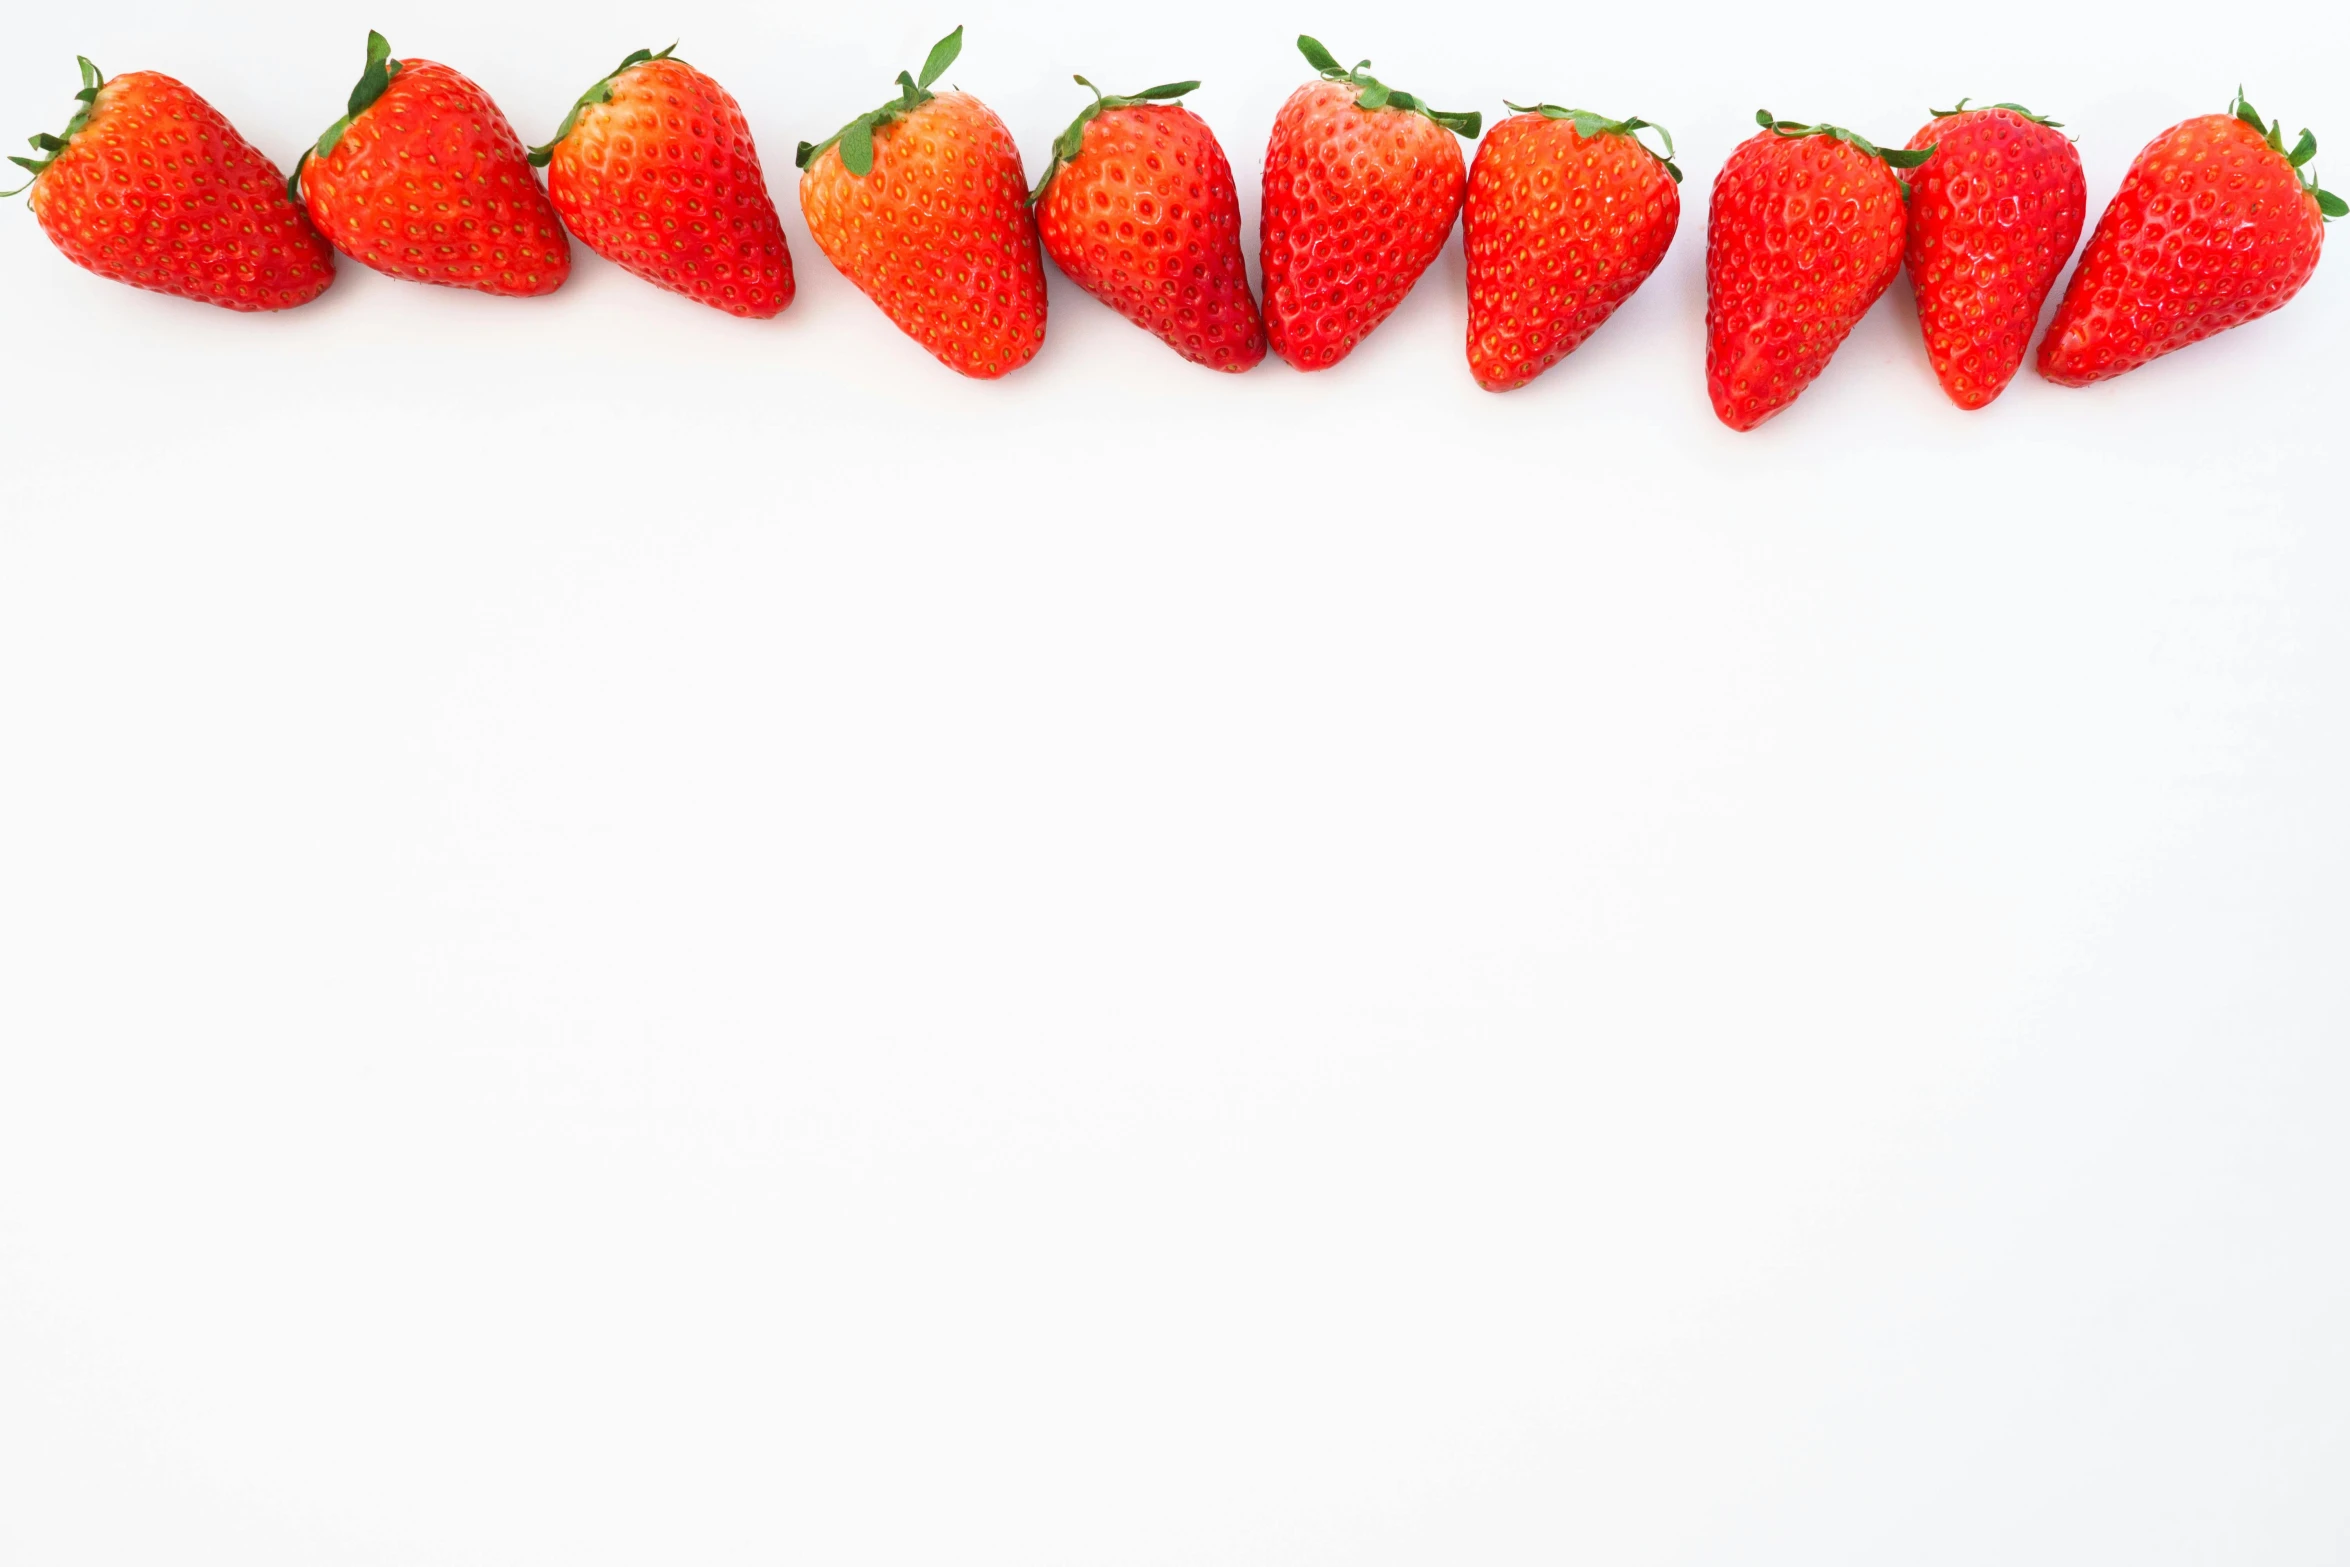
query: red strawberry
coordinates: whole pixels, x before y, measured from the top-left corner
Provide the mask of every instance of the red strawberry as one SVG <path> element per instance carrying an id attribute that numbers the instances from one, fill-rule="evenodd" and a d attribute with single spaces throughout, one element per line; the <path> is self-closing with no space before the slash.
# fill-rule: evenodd
<path id="1" fill-rule="evenodd" d="M 510 296 L 551 294 L 568 278 L 569 244 L 509 122 L 479 85 L 445 66 L 423 60 L 395 61 L 382 34 L 370 32 L 366 68 L 350 98 L 347 112 L 296 165 L 294 181 L 319 229 L 345 254 L 386 275 Z"/>
<path id="2" fill-rule="evenodd" d="M 1481 387 L 1498 392 L 1522 388 L 1580 346 L 1646 281 L 1666 254 L 1677 230 L 1680 202 L 1670 134 L 1658 126 L 1665 153 L 1653 153 L 1636 138 L 1645 120 L 1616 121 L 1582 110 L 1510 105 L 1516 112 L 1486 135 L 1471 168 L 1466 210 L 1470 365 Z"/>
<path id="3" fill-rule="evenodd" d="M 2350 213 L 2350 207 L 2302 172 L 2317 149 L 2307 129 L 2288 153 L 2278 124 L 2265 124 L 2239 91 L 2230 115 L 2194 118 L 2167 131 L 2139 154 L 2095 230 L 2039 353 L 2039 372 L 2059 385 L 2080 386 L 2109 378 L 2282 308 L 2306 285 L 2319 261 L 2326 220 Z"/>
<path id="4" fill-rule="evenodd" d="M 1198 89 L 1190 81 L 1123 97 L 1097 98 L 1055 143 L 1055 157 L 1033 197 L 1043 247 L 1071 280 L 1196 363 L 1224 371 L 1245 372 L 1264 360 L 1265 333 L 1241 251 L 1239 202 L 1227 157 L 1210 128 L 1181 104 L 1158 104 Z"/>
<path id="5" fill-rule="evenodd" d="M 1298 47 L 1324 78 L 1299 88 L 1276 119 L 1264 165 L 1260 255 L 1268 337 L 1273 350 L 1299 370 L 1323 370 L 1340 362 L 1393 313 L 1441 252 L 1461 211 L 1467 188 L 1466 164 L 1454 136 L 1477 137 L 1481 115 L 1439 113 L 1367 74 L 1368 61 L 1348 71 L 1318 41 L 1301 36 Z"/>
<path id="6" fill-rule="evenodd" d="M 1957 109 L 1941 112 L 1908 143 L 1912 149 L 1935 149 L 1913 176 L 1906 259 L 1928 352 L 1945 393 L 1962 409 L 1981 410 L 2001 394 L 2025 361 L 2042 307 L 2078 244 L 2085 217 L 2085 184 L 2080 156 L 2056 124 L 2012 103 L 1968 111 L 1962 99 Z"/>
<path id="7" fill-rule="evenodd" d="M 788 245 L 740 105 L 716 81 L 665 51 L 639 51 L 581 96 L 549 145 L 530 152 L 532 166 L 548 169 L 549 198 L 574 236 L 596 253 L 649 282 L 740 317 L 771 320 L 793 301 L 795 285 Z"/>
<path id="8" fill-rule="evenodd" d="M 137 287 L 237 310 L 268 311 L 294 308 L 320 296 L 333 282 L 332 252 L 286 194 L 282 174 L 198 94 L 167 75 L 137 72 L 108 80 L 84 57 L 78 110 L 61 135 L 31 138 L 42 159 L 10 158 L 32 175 L 29 201 L 42 228 L 69 260 L 96 274 Z"/>
<path id="9" fill-rule="evenodd" d="M 1029 363 L 1044 342 L 1048 303 L 1043 264 L 1020 155 L 1005 125 L 980 100 L 958 93 L 935 95 L 929 89 L 960 54 L 962 28 L 935 46 L 919 79 L 901 72 L 899 98 L 851 122 L 829 142 L 799 148 L 802 208 L 813 236 L 828 259 L 912 337 L 950 367 L 975 378 L 995 379 Z"/>
<path id="10" fill-rule="evenodd" d="M 1901 267 L 1906 230 L 1905 187 L 1895 170 L 1918 166 L 1932 150 L 1884 151 L 1847 129 L 1780 122 L 1764 111 L 1756 117 L 1765 129 L 1736 148 L 1719 173 L 1713 190 L 1708 245 L 1708 379 L 1713 405 L 1722 422 L 1739 431 L 1751 430 L 1789 407 L 1822 371 L 1852 330 L 1888 289 Z"/>

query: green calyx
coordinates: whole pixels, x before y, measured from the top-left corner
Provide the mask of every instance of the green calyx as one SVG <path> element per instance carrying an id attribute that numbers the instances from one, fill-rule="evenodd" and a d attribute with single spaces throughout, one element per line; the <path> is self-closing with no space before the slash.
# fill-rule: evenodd
<path id="1" fill-rule="evenodd" d="M 1029 200 L 1032 205 L 1041 198 L 1057 173 L 1081 152 L 1086 128 L 1105 112 L 1157 102 L 1176 102 L 1201 87 L 1197 80 L 1154 87 L 1131 95 L 1105 96 L 1086 78 L 1081 75 L 1072 78 L 1076 83 L 1095 93 L 1095 99 L 1054 142 L 1052 161 L 1030 194 Z"/>
<path id="2" fill-rule="evenodd" d="M 1766 109 L 1757 111 L 1756 120 L 1769 134 L 1790 139 L 1814 136 L 1824 136 L 1844 143 L 1894 169 L 1902 198 L 1906 203 L 1910 194 L 1909 184 L 1899 173 L 1921 166 L 1938 148 L 1932 145 L 1922 149 L 1884 149 L 1850 129 L 1826 124 L 1805 124 L 1778 120 Z"/>
<path id="3" fill-rule="evenodd" d="M 1395 90 L 1367 73 L 1371 62 L 1364 60 L 1351 69 L 1341 66 L 1334 55 L 1315 38 L 1301 35 L 1297 42 L 1301 53 L 1325 80 L 1347 83 L 1360 89 L 1355 106 L 1369 113 L 1389 108 L 1419 113 L 1458 135 L 1474 140 L 1483 126 L 1480 112 L 1457 113 L 1433 110 L 1411 94 Z"/>
<path id="4" fill-rule="evenodd" d="M 1564 108 L 1545 103 L 1528 106 L 1505 101 L 1505 106 L 1519 114 L 1537 114 L 1552 120 L 1570 121 L 1578 135 L 1588 139 L 1603 135 L 1629 136 L 1664 167 L 1676 184 L 1682 183 L 1683 174 L 1675 161 L 1676 155 L 1669 131 L 1661 125 L 1636 117 L 1617 121 L 1588 110 Z M 1665 149 L 1660 153 L 1639 140 L 1638 132 L 1645 129 L 1656 129 Z"/>
<path id="5" fill-rule="evenodd" d="M 1777 120 L 1768 109 L 1757 111 L 1756 122 L 1772 134 L 1790 139 L 1812 136 L 1823 136 L 1843 142 L 1897 170 L 1913 169 L 1924 163 L 1935 149 L 1884 149 L 1857 133 L 1845 128 L 1827 124 L 1806 124 Z"/>
<path id="6" fill-rule="evenodd" d="M 2281 121 L 2265 122 L 2239 88 L 2230 108 L 2231 114 L 2260 134 L 2272 149 L 2287 159 L 2303 189 L 2314 198 L 2324 218 L 2328 221 L 2350 215 L 2350 204 L 2331 192 L 2320 188 L 2314 171 L 2307 167 L 2316 154 L 2317 142 L 2312 132 L 2305 127 L 2289 150 L 2283 138 Z"/>
<path id="7" fill-rule="evenodd" d="M 533 168 L 546 168 L 556 147 L 571 134 L 584 110 L 610 102 L 616 78 L 638 65 L 672 58 L 677 44 L 673 44 L 658 52 L 640 49 L 629 54 L 613 70 L 591 87 L 576 100 L 552 139 L 545 145 L 530 149 L 527 160 Z"/>
<path id="8" fill-rule="evenodd" d="M 2020 104 L 2008 102 L 1977 107 L 1973 112 L 1981 112 L 1985 109 L 2000 109 L 2010 111 L 2032 123 L 2052 128 L 2063 129 L 2063 123 L 2037 114 Z M 1969 98 L 1961 98 L 1954 108 L 1948 109 L 1928 109 L 1929 116 L 1937 119 L 1952 117 L 1969 111 Z"/>
<path id="9" fill-rule="evenodd" d="M 856 118 L 822 144 L 800 143 L 795 160 L 797 167 L 805 171 L 822 153 L 838 145 L 842 164 L 850 174 L 861 179 L 871 174 L 875 160 L 874 132 L 935 98 L 930 89 L 953 64 L 962 50 L 964 29 L 960 26 L 934 46 L 919 77 L 901 71 L 898 79 L 902 94 L 895 100 Z"/>
<path id="10" fill-rule="evenodd" d="M 29 189 L 87 124 L 96 98 L 104 82 L 103 73 L 87 57 L 77 57 L 83 85 L 74 96 L 79 106 L 61 133 L 54 134 L 42 133 L 29 138 L 29 145 L 43 156 L 36 158 L 9 156 L 8 161 L 27 171 L 31 178 L 15 190 L 0 193 L 0 198 L 13 197 Z"/>
<path id="11" fill-rule="evenodd" d="M 368 36 L 366 62 L 361 76 L 350 94 L 345 114 L 323 133 L 313 147 L 304 150 L 288 179 L 288 195 L 298 203 L 302 201 L 301 180 L 304 167 L 312 156 L 323 158 L 331 155 L 356 118 L 376 102 L 403 68 L 403 63 L 391 57 L 389 43 L 381 33 L 371 30 Z"/>

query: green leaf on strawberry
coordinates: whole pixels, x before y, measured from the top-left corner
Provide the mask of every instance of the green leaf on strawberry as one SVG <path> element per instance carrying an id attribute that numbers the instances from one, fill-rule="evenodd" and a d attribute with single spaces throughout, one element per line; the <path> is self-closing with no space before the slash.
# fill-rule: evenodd
<path id="1" fill-rule="evenodd" d="M 1389 109 L 1418 113 L 1462 137 L 1474 140 L 1482 131 L 1482 113 L 1432 110 L 1414 95 L 1396 90 L 1369 74 L 1370 60 L 1364 60 L 1351 69 L 1341 66 L 1329 49 L 1313 37 L 1301 35 L 1297 41 L 1301 53 L 1325 80 L 1347 83 L 1361 89 L 1354 106 L 1369 113 Z"/>
<path id="2" fill-rule="evenodd" d="M 1588 110 L 1564 108 L 1546 103 L 1523 105 L 1505 101 L 1505 106 L 1517 113 L 1535 113 L 1550 119 L 1571 121 L 1577 134 L 1588 139 L 1602 135 L 1626 135 L 1639 142 L 1638 131 L 1654 128 L 1662 139 L 1664 150 L 1660 153 L 1640 143 L 1667 171 L 1676 184 L 1683 182 L 1683 174 L 1676 161 L 1677 156 L 1669 130 L 1660 124 L 1637 117 L 1615 120 Z"/>
<path id="3" fill-rule="evenodd" d="M 800 142 L 795 159 L 796 166 L 804 171 L 822 153 L 838 146 L 844 168 L 860 179 L 871 175 L 875 160 L 873 133 L 936 97 L 930 89 L 958 59 L 963 46 L 964 28 L 960 26 L 933 46 L 918 80 L 912 73 L 901 72 L 897 79 L 901 90 L 898 98 L 857 118 L 822 143 Z"/>
<path id="4" fill-rule="evenodd" d="M 74 97 L 80 106 L 60 134 L 41 133 L 29 139 L 34 150 L 50 155 L 36 160 L 12 155 L 7 159 L 33 177 L 15 191 L 0 192 L 0 198 L 22 194 L 48 168 L 55 158 L 87 124 L 96 98 L 104 82 L 103 73 L 87 57 L 77 57 L 83 85 Z"/>
<path id="5" fill-rule="evenodd" d="M 2004 102 L 1981 107 L 2008 110 L 2033 123 L 2056 129 L 2063 129 L 2063 123 L 2038 114 L 2018 103 Z M 1953 108 L 1945 110 L 1928 108 L 1928 114 L 1935 119 L 1950 118 L 1969 111 L 1970 98 L 1961 98 Z"/>
<path id="6" fill-rule="evenodd" d="M 2240 85 L 2230 110 L 2234 116 L 2263 137 L 2271 149 L 2283 156 L 2294 170 L 2303 171 L 2316 154 L 2317 142 L 2312 132 L 2305 127 L 2289 153 L 2282 135 L 2282 121 L 2266 122 L 2247 99 Z M 2326 220 L 2350 215 L 2350 204 L 2319 186 L 2314 172 L 2302 172 L 2298 177 L 2303 188 L 2315 201 Z"/>
<path id="7" fill-rule="evenodd" d="M 636 50 L 577 99 L 549 143 L 529 150 L 528 160 L 533 168 L 545 168 L 551 160 L 555 147 L 571 135 L 585 109 L 611 102 L 614 79 L 636 66 L 672 57 L 678 44 L 674 43 L 658 53 L 645 49 Z"/>
<path id="8" fill-rule="evenodd" d="M 1105 112 L 1156 102 L 1175 102 L 1198 90 L 1201 84 L 1196 80 L 1153 87 L 1136 94 L 1105 97 L 1089 79 L 1079 74 L 1072 80 L 1096 94 L 1094 100 L 1053 143 L 1053 160 L 1030 193 L 1031 206 L 1042 197 L 1056 174 L 1082 151 L 1086 129 Z"/>
<path id="9" fill-rule="evenodd" d="M 392 80 L 403 70 L 403 62 L 391 57 L 388 41 L 380 32 L 370 30 L 363 73 L 350 94 L 345 115 L 329 126 L 313 146 L 301 154 L 288 178 L 288 193 L 298 204 L 301 200 L 301 182 L 305 165 L 314 156 L 322 159 L 331 155 L 358 116 L 380 99 Z"/>

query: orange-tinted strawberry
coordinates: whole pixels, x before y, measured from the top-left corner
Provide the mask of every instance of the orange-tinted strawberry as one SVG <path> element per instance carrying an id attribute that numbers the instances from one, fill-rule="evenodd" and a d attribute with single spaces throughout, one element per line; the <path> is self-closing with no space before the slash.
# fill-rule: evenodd
<path id="1" fill-rule="evenodd" d="M 1733 430 L 1751 430 L 1784 410 L 1807 388 L 1901 270 L 1906 234 L 1905 187 L 1896 169 L 1916 167 L 1931 150 L 1885 151 L 1847 129 L 1780 122 L 1765 111 L 1756 116 L 1764 130 L 1734 149 L 1713 188 L 1708 239 L 1708 382 L 1716 414 Z"/>
<path id="2" fill-rule="evenodd" d="M 1486 134 L 1471 168 L 1465 218 L 1469 311 L 1468 358 L 1480 386 L 1498 392 L 1522 388 L 1580 346 L 1649 278 L 1672 244 L 1681 209 L 1670 134 L 1656 126 L 1666 151 L 1652 152 L 1636 136 L 1652 123 L 1637 118 L 1619 121 L 1581 110 L 1510 105 L 1516 112 Z"/>
<path id="3" fill-rule="evenodd" d="M 66 257 L 94 274 L 142 288 L 245 312 L 289 309 L 319 297 L 333 282 L 332 252 L 286 193 L 283 175 L 200 96 L 175 79 L 155 73 L 130 73 L 107 81 L 85 57 L 78 109 L 62 134 L 31 138 L 42 157 L 9 159 L 32 174 L 29 202 L 44 231 Z"/>
<path id="4" fill-rule="evenodd" d="M 1912 191 L 1906 256 L 1927 351 L 1943 390 L 1961 409 L 1980 410 L 1999 396 L 2027 359 L 2041 309 L 2077 246 L 2085 219 L 2085 185 L 2081 158 L 2057 124 L 2011 103 L 1969 110 L 1962 99 L 1957 109 L 1938 112 L 1908 143 L 1912 149 L 1936 149 L 1910 177 Z"/>
<path id="5" fill-rule="evenodd" d="M 1209 127 L 1181 104 L 1153 101 L 1182 98 L 1200 85 L 1189 81 L 1118 98 L 1099 95 L 1055 143 L 1054 158 L 1033 199 L 1043 248 L 1074 282 L 1196 363 L 1223 371 L 1245 372 L 1263 361 L 1266 339 L 1241 249 L 1239 199 L 1226 155 Z"/>
<path id="6" fill-rule="evenodd" d="M 366 67 L 349 100 L 348 111 L 297 164 L 293 181 L 318 227 L 341 252 L 389 276 L 510 296 L 552 294 L 570 275 L 569 244 L 509 122 L 481 87 L 450 68 L 429 61 L 392 59 L 384 36 L 370 32 Z"/>
<path id="7" fill-rule="evenodd" d="M 672 50 L 634 52 L 579 99 L 549 145 L 532 150 L 529 162 L 548 171 L 548 195 L 572 234 L 591 250 L 646 281 L 743 318 L 772 319 L 792 302 L 795 284 L 787 242 L 740 105 L 715 80 L 672 55 Z"/>
<path id="8" fill-rule="evenodd" d="M 2317 148 L 2307 129 L 2288 153 L 2279 123 L 2265 123 L 2239 91 L 2230 114 L 2198 117 L 2171 128 L 2140 153 L 2094 232 L 2039 353 L 2039 372 L 2059 385 L 2080 386 L 2109 378 L 2282 308 L 2306 285 L 2320 260 L 2326 220 L 2350 213 L 2350 207 L 2303 172 Z"/>
<path id="9" fill-rule="evenodd" d="M 1436 112 L 1367 74 L 1368 61 L 1348 71 L 1317 40 L 1301 36 L 1298 47 L 1323 78 L 1295 92 L 1276 118 L 1264 165 L 1260 255 L 1266 328 L 1272 350 L 1300 370 L 1323 370 L 1340 362 L 1393 313 L 1441 252 L 1462 210 L 1468 171 L 1455 136 L 1477 137 L 1482 116 Z"/>
<path id="10" fill-rule="evenodd" d="M 934 47 L 919 79 L 901 72 L 899 98 L 850 122 L 827 143 L 799 147 L 802 210 L 819 249 L 905 332 L 950 367 L 975 378 L 995 379 L 1033 360 L 1045 337 L 1048 300 L 1041 253 L 1019 152 L 1001 120 L 977 99 L 960 93 L 934 94 L 929 89 L 960 55 L 962 28 Z"/>

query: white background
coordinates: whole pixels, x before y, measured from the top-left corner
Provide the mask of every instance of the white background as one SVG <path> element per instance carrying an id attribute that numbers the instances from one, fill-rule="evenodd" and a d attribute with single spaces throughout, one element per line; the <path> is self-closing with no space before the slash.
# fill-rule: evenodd
<path id="1" fill-rule="evenodd" d="M 534 141 L 627 49 L 671 41 L 744 100 L 786 208 L 802 293 L 783 321 L 749 326 L 659 294 L 588 256 L 554 300 L 514 304 L 344 272 L 317 307 L 257 320 L 134 293 L 66 266 L 23 212 L 0 213 L 0 427 L 0 1555 L 11 1567 L 388 1564 L 2004 1563 L 2337 1564 L 2350 1558 L 2350 914 L 2350 551 L 2341 524 L 2350 261 L 2332 260 L 2287 314 L 2085 393 L 2026 378 L 1982 416 L 1943 403 L 1899 286 L 1793 414 L 1742 438 L 1712 421 L 1701 376 L 1705 192 L 1757 106 L 1901 139 L 1950 98 L 2020 98 L 2079 135 L 2095 216 L 2144 142 L 2245 82 L 2350 187 L 2339 8 L 2290 0 L 2215 35 L 2204 7 L 1989 3 L 1952 19 L 1850 11 L 1813 29 L 1764 8 L 1091 7 L 155 3 L 13 15 L 0 95 L 17 133 L 63 122 L 76 54 L 183 76 L 280 158 L 341 112 L 368 24 L 485 82 Z M 1458 246 L 1391 325 L 1333 375 L 1202 373 L 1058 281 L 1046 353 L 1003 384 L 962 383 L 900 337 L 806 242 L 788 153 L 875 102 L 958 19 L 972 36 L 953 78 L 1004 112 L 1036 164 L 1083 94 L 1198 73 L 1247 194 L 1303 28 L 1448 109 L 1543 96 L 1670 124 L 1691 176 L 1679 246 L 1618 322 L 1531 391 L 1491 398 L 1466 373 Z"/>

